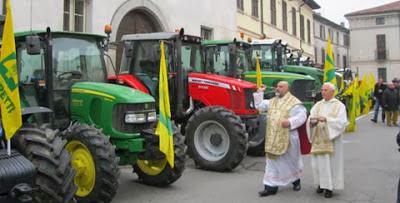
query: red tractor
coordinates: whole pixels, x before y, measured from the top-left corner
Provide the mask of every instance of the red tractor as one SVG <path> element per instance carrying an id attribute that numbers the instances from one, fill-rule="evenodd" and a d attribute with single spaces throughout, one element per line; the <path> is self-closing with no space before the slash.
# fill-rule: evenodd
<path id="1" fill-rule="evenodd" d="M 259 114 L 254 105 L 253 94 L 256 90 L 256 85 L 250 82 L 215 74 L 205 73 L 201 45 L 201 38 L 184 34 L 182 29 L 180 33 L 154 33 L 126 35 L 121 38 L 124 48 L 119 75 L 109 77 L 110 82 L 126 85 L 152 95 L 156 98 L 158 97 L 158 88 L 160 49 L 159 45 L 161 40 L 165 42 L 166 58 L 168 71 L 172 117 L 175 123 L 180 124 L 181 129 L 185 136 L 189 154 L 200 168 L 218 171 L 228 171 L 238 166 L 246 154 L 248 147 L 252 148 L 260 144 L 260 137 L 265 137 L 265 132 L 259 132 Z"/>

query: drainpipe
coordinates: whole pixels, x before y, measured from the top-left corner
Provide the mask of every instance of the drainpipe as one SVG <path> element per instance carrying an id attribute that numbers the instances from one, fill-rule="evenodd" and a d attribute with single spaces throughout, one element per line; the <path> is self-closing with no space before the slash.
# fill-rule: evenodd
<path id="1" fill-rule="evenodd" d="M 262 38 L 265 38 L 264 27 L 264 22 L 263 15 L 264 17 L 263 13 L 264 14 L 263 10 L 264 12 L 263 7 L 263 0 L 260 0 L 261 11 L 260 15 L 261 13 L 261 19 L 260 23 L 261 29 Z"/>
<path id="2" fill-rule="evenodd" d="M 301 8 L 305 5 L 306 5 L 303 0 L 303 3 L 299 6 L 298 11 L 299 9 L 299 21 L 301 25 Z M 304 51 L 302 47 L 302 40 L 300 35 L 300 49 L 302 53 Z M 301 26 L 299 30 L 301 33 Z M 304 25 L 305 27 L 305 24 Z"/>

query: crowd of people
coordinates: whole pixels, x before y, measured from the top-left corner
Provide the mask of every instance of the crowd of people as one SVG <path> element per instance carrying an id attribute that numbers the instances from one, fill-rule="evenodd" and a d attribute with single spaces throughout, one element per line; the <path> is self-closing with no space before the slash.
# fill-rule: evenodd
<path id="1" fill-rule="evenodd" d="M 400 104 L 400 80 L 396 78 L 393 79 L 391 83 L 385 84 L 383 79 L 379 78 L 378 82 L 375 84 L 373 98 L 374 102 L 374 115 L 371 121 L 377 124 L 379 111 L 381 108 L 381 120 L 383 123 L 386 121 L 387 126 L 398 126 L 398 117 L 400 109 L 399 110 Z"/>

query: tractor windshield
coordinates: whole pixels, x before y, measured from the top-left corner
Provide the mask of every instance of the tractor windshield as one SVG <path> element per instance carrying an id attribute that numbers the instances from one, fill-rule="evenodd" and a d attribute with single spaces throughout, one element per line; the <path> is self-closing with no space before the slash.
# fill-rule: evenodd
<path id="1" fill-rule="evenodd" d="M 255 70 L 256 58 L 257 57 L 259 57 L 260 61 L 261 69 L 263 70 L 272 69 L 272 67 L 274 64 L 274 60 L 272 45 L 253 45 L 252 47 L 252 51 L 251 58 L 253 70 Z"/>
<path id="2" fill-rule="evenodd" d="M 190 43 L 183 43 L 181 49 L 181 54 L 182 68 L 187 72 L 201 72 L 202 65 L 201 46 L 200 44 Z"/>
<path id="3" fill-rule="evenodd" d="M 228 43 L 224 45 L 210 46 L 205 48 L 206 66 L 206 71 L 209 72 L 228 76 L 232 72 L 228 69 L 232 68 L 236 69 L 236 74 L 240 75 L 247 71 L 247 69 L 249 66 L 249 58 L 244 48 L 239 46 L 237 48 L 235 64 L 230 64 L 231 62 L 230 57 L 233 55 L 230 55 Z"/>
<path id="4" fill-rule="evenodd" d="M 278 53 L 277 49 L 274 48 L 272 44 L 265 44 L 261 45 L 253 45 L 252 48 L 252 60 L 251 58 L 253 70 L 255 70 L 256 59 L 257 55 L 260 59 L 260 63 L 262 71 L 263 70 L 270 70 L 276 68 L 277 64 L 277 57 Z M 282 63 L 281 65 L 287 65 L 286 47 L 282 47 L 281 55 Z"/>
<path id="5" fill-rule="evenodd" d="M 53 39 L 53 69 L 55 76 L 55 89 L 69 89 L 71 82 L 81 81 L 102 82 L 106 82 L 106 71 L 99 43 L 94 39 L 89 38 L 57 37 Z"/>

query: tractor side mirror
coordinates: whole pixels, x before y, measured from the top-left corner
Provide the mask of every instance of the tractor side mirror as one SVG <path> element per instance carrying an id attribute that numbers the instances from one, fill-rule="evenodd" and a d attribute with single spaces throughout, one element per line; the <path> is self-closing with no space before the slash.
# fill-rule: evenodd
<path id="1" fill-rule="evenodd" d="M 25 39 L 26 46 L 27 50 L 27 53 L 30 55 L 37 55 L 41 53 L 40 50 L 41 50 L 40 41 L 40 37 L 38 36 L 27 36 Z"/>
<path id="2" fill-rule="evenodd" d="M 124 48 L 126 57 L 133 57 L 133 47 L 131 42 L 127 41 L 125 41 L 124 44 Z"/>

